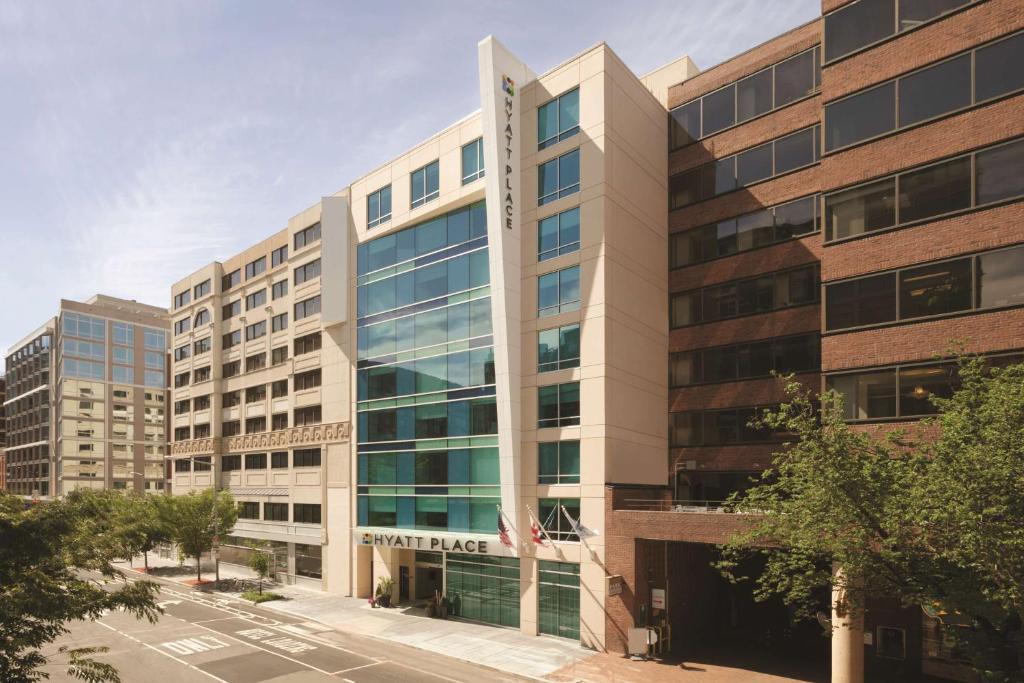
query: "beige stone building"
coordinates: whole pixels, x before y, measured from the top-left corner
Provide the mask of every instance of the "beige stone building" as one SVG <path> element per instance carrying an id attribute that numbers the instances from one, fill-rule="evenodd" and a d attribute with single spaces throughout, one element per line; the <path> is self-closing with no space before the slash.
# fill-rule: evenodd
<path id="1" fill-rule="evenodd" d="M 85 302 L 62 300 L 57 315 L 10 349 L 6 358 L 7 394 L 4 404 L 8 438 L 6 453 L 7 491 L 26 496 L 60 496 L 78 488 L 133 490 L 153 493 L 164 490 L 164 463 L 167 442 L 166 389 L 168 321 L 165 309 L 98 294 Z"/>

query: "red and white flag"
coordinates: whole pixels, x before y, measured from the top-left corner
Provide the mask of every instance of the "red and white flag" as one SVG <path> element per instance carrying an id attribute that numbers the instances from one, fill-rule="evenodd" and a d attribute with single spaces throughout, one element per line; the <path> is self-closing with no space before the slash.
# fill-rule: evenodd
<path id="1" fill-rule="evenodd" d="M 498 511 L 499 515 L 497 528 L 499 540 L 504 546 L 512 548 L 513 544 L 510 538 L 507 527 L 504 522 L 504 515 L 499 506 Z"/>
<path id="2" fill-rule="evenodd" d="M 539 524 L 539 523 L 534 520 L 531 520 L 531 533 L 533 542 L 538 545 L 544 546 L 545 544 L 543 537 L 543 533 Z"/>

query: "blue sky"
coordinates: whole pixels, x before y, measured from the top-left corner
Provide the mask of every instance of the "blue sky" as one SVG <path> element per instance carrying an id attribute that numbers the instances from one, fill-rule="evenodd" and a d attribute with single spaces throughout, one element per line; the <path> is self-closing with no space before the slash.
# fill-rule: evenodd
<path id="1" fill-rule="evenodd" d="M 478 107 L 476 42 L 492 33 L 540 73 L 603 39 L 640 75 L 686 53 L 704 69 L 815 17 L 821 0 L 503 1 L 402 2 L 153 0 L 66 1 L 6 0 L 0 3 L 0 288 L 0 352 L 34 329 L 62 298 L 84 299 L 98 292 L 167 306 L 170 284 L 206 263 L 225 258 L 282 227 L 288 218 Z"/>

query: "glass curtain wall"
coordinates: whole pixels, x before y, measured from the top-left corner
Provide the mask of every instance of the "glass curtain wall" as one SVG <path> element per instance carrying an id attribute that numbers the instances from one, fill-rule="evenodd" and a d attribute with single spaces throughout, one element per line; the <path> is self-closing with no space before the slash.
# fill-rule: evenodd
<path id="1" fill-rule="evenodd" d="M 491 318 L 485 205 L 481 202 L 358 246 L 358 375 L 357 379 L 358 525 L 363 526 L 458 532 L 495 533 L 500 500 L 493 344 Z"/>

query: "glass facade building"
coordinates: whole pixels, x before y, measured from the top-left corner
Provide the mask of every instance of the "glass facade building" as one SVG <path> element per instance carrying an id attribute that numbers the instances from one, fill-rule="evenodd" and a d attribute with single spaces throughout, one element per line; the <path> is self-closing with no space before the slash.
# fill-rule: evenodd
<path id="1" fill-rule="evenodd" d="M 427 530 L 495 533 L 500 498 L 494 366 L 485 206 L 480 202 L 358 246 L 357 313 L 358 363 L 357 392 L 358 526 Z"/>

